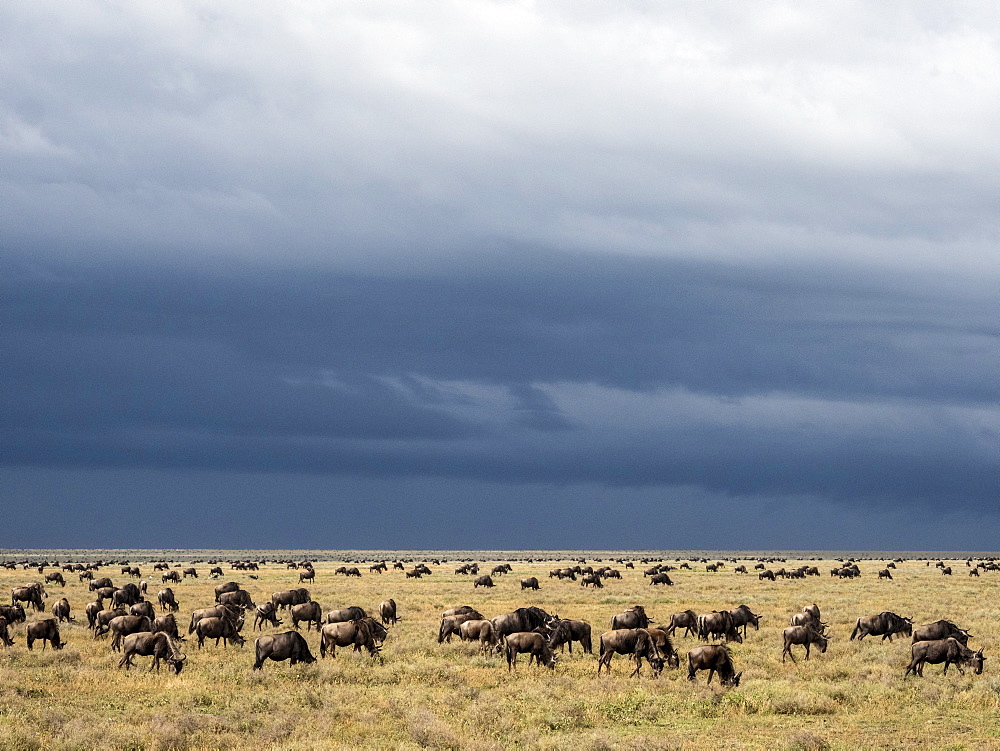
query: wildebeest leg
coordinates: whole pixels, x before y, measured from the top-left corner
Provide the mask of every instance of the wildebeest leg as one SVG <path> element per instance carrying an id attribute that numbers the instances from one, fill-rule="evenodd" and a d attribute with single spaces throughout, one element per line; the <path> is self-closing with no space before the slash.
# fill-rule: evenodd
<path id="1" fill-rule="evenodd" d="M 635 660 L 636 664 L 635 670 L 631 673 L 629 677 L 638 676 L 641 666 L 641 657 L 637 656 Z"/>
<path id="2" fill-rule="evenodd" d="M 710 684 L 715 672 L 715 668 L 710 666 L 707 684 L 707 685 Z"/>
<path id="3" fill-rule="evenodd" d="M 808 660 L 810 655 L 810 650 L 811 642 L 807 642 L 805 646 L 805 659 Z"/>

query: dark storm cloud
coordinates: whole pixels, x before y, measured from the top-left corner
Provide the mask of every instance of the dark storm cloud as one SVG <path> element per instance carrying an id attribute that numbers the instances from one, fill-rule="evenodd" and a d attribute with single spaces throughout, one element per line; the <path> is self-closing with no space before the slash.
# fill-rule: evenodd
<path id="1" fill-rule="evenodd" d="M 756 270 L 666 261 L 628 261 L 551 255 L 532 264 L 492 262 L 490 270 L 421 277 L 382 277 L 319 271 L 212 273 L 133 266 L 8 265 L 2 286 L 9 313 L 4 334 L 4 463 L 93 467 L 143 467 L 388 476 L 434 476 L 498 482 L 699 487 L 713 493 L 765 496 L 807 495 L 851 502 L 946 502 L 969 509 L 991 503 L 997 474 L 998 384 L 987 365 L 1000 359 L 1000 340 L 986 300 L 974 291 L 944 298 L 928 279 L 851 281 L 829 268 L 821 284 L 814 270 Z"/>

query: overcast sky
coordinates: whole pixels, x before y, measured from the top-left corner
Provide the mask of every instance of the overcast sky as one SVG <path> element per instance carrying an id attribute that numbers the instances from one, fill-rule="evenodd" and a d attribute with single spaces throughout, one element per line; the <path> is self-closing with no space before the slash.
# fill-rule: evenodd
<path id="1" fill-rule="evenodd" d="M 987 2 L 419 2 L 33 2 L 0 4 L 0 504 L 4 510 L 0 547 L 997 549 L 1000 507 L 1000 6 Z"/>

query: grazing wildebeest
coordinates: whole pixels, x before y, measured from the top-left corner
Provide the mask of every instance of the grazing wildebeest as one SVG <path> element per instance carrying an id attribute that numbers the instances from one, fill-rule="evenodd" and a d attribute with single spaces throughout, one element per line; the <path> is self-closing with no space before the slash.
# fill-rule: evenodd
<path id="1" fill-rule="evenodd" d="M 207 617 L 199 620 L 196 626 L 196 631 L 198 639 L 198 646 L 200 650 L 206 638 L 214 638 L 217 647 L 221 638 L 225 648 L 230 641 L 241 648 L 245 642 L 238 630 L 234 620 L 224 617 Z"/>
<path id="2" fill-rule="evenodd" d="M 759 580 L 763 580 L 767 579 L 773 582 L 777 580 L 776 579 L 774 572 L 769 569 L 759 573 Z"/>
<path id="3" fill-rule="evenodd" d="M 152 629 L 152 622 L 150 618 L 146 616 L 140 616 L 127 614 L 118 616 L 110 620 L 108 624 L 108 628 L 112 635 L 111 646 L 112 651 L 120 651 L 121 640 L 126 635 L 139 632 L 150 632 Z"/>
<path id="4" fill-rule="evenodd" d="M 61 587 L 65 587 L 66 583 L 61 573 L 59 572 L 51 572 L 44 575 L 44 581 L 47 583 L 58 583 Z"/>
<path id="5" fill-rule="evenodd" d="M 532 631 L 540 627 L 549 625 L 558 619 L 540 608 L 534 607 L 520 608 L 492 619 L 498 640 L 511 633 Z"/>
<path id="6" fill-rule="evenodd" d="M 485 654 L 497 647 L 499 643 L 494 630 L 492 621 L 483 619 L 481 620 L 467 620 L 460 624 L 458 633 L 462 641 L 479 641 L 482 652 Z"/>
<path id="7" fill-rule="evenodd" d="M 603 588 L 603 584 L 600 576 L 594 573 L 586 573 L 581 576 L 580 586 L 584 587 L 591 586 L 595 588 Z"/>
<path id="8" fill-rule="evenodd" d="M 460 627 L 462 623 L 472 620 L 481 620 L 482 616 L 477 612 L 471 613 L 462 613 L 455 615 L 446 615 L 442 617 L 439 629 L 438 643 L 446 642 L 450 643 L 452 634 L 460 634 Z"/>
<path id="9" fill-rule="evenodd" d="M 305 570 L 300 572 L 298 578 L 299 583 L 308 582 L 315 582 L 315 569 L 309 568 Z"/>
<path id="10" fill-rule="evenodd" d="M 650 576 L 650 585 L 674 585 L 667 573 L 658 573 Z"/>
<path id="11" fill-rule="evenodd" d="M 308 602 L 311 598 L 307 590 L 303 589 L 295 589 L 272 593 L 271 602 L 277 609 L 285 609 L 297 604 Z M 303 598 L 303 592 L 305 592 L 305 596 Z"/>
<path id="12" fill-rule="evenodd" d="M 933 641 L 954 638 L 962 644 L 967 646 L 968 641 L 970 634 L 968 630 L 962 629 L 952 622 L 943 619 L 913 629 L 912 638 L 912 642 L 925 641 Z"/>
<path id="13" fill-rule="evenodd" d="M 536 577 L 527 577 L 520 581 L 521 588 L 522 590 L 526 589 L 539 590 L 540 588 L 538 580 Z"/>
<path id="14" fill-rule="evenodd" d="M 418 578 L 416 579 L 422 578 L 423 573 L 420 569 L 416 568 L 405 571 L 405 577 L 408 578 Z"/>
<path id="15" fill-rule="evenodd" d="M 181 652 L 171 635 L 165 631 L 157 632 L 139 632 L 127 635 L 122 642 L 123 657 L 119 664 L 119 669 L 123 667 L 127 670 L 133 666 L 132 660 L 134 656 L 153 656 L 150 671 L 154 669 L 159 672 L 161 658 L 166 661 L 169 669 L 176 674 L 180 673 L 186 658 Z"/>
<path id="16" fill-rule="evenodd" d="M 349 646 L 362 647 L 366 648 L 371 656 L 375 656 L 380 652 L 372 630 L 373 619 L 367 617 L 361 619 L 345 622 L 328 623 L 322 626 L 320 633 L 320 649 L 321 657 L 326 657 L 327 652 L 334 658 L 337 646 L 345 647 Z"/>
<path id="17" fill-rule="evenodd" d="M 578 641 L 585 653 L 592 654 L 592 629 L 589 623 L 579 620 L 561 619 L 555 623 L 549 639 L 549 645 L 551 649 L 561 646 L 565 649 L 568 645 L 569 652 L 572 653 L 572 641 Z"/>
<path id="18" fill-rule="evenodd" d="M 307 631 L 311 630 L 312 625 L 315 624 L 318 631 L 321 626 L 323 621 L 323 614 L 320 604 L 314 601 L 295 605 L 290 608 L 290 612 L 293 628 L 299 629 L 299 622 L 303 621 L 307 622 Z"/>
<path id="19" fill-rule="evenodd" d="M 598 676 L 603 666 L 610 674 L 610 664 L 614 654 L 630 655 L 634 658 L 636 666 L 630 677 L 639 675 L 642 659 L 646 658 L 655 676 L 660 675 L 665 661 L 659 656 L 653 639 L 648 631 L 644 628 L 633 629 L 615 629 L 602 634 L 599 641 L 600 653 L 598 664 Z"/>
<path id="20" fill-rule="evenodd" d="M 952 575 L 952 570 L 950 566 L 946 567 L 943 567 L 941 570 L 942 575 Z"/>
<path id="21" fill-rule="evenodd" d="M 179 573 L 175 570 L 169 570 L 171 571 L 164 572 L 161 576 L 161 583 L 165 584 L 168 582 L 181 583 L 181 577 Z"/>
<path id="22" fill-rule="evenodd" d="M 299 662 L 309 663 L 316 662 L 305 639 L 299 632 L 292 630 L 281 634 L 267 635 L 258 638 L 255 643 L 255 651 L 256 659 L 253 669 L 260 670 L 266 658 L 276 661 L 290 660 L 292 666 Z"/>
<path id="23" fill-rule="evenodd" d="M 191 567 L 183 569 L 183 575 L 185 579 L 190 576 L 197 579 L 198 575 L 196 568 Z"/>
<path id="24" fill-rule="evenodd" d="M 216 566 L 211 568 L 209 574 L 210 578 L 215 578 L 219 577 L 221 578 L 224 574 L 223 570 L 220 566 Z"/>
<path id="25" fill-rule="evenodd" d="M 12 646 L 14 643 L 9 634 L 8 629 L 8 623 L 7 619 L 0 615 L 0 643 L 2 643 L 4 647 Z"/>
<path id="26" fill-rule="evenodd" d="M 679 666 L 679 657 L 666 630 L 666 627 L 660 626 L 645 629 L 650 636 L 659 655 L 666 660 L 667 664 L 673 667 Z"/>
<path id="27" fill-rule="evenodd" d="M 275 627 L 279 626 L 282 622 L 277 616 L 277 611 L 275 607 L 270 601 L 255 608 L 255 618 L 253 626 L 253 630 L 262 630 L 264 622 L 269 622 Z"/>
<path id="28" fill-rule="evenodd" d="M 239 608 L 246 610 L 254 609 L 256 605 L 253 601 L 249 593 L 242 589 L 223 593 L 219 595 L 218 602 L 221 604 Z"/>
<path id="29" fill-rule="evenodd" d="M 240 584 L 233 581 L 229 581 L 215 587 L 214 591 L 215 597 L 215 602 L 220 602 L 220 596 L 225 593 L 237 591 L 241 589 Z"/>
<path id="30" fill-rule="evenodd" d="M 678 628 L 685 628 L 685 636 L 697 635 L 697 614 L 692 610 L 688 610 L 681 612 L 672 614 L 670 623 L 667 627 L 667 631 L 668 635 L 672 635 Z"/>
<path id="31" fill-rule="evenodd" d="M 711 613 L 698 615 L 698 637 L 706 641 L 712 638 L 724 637 L 728 641 L 735 641 L 742 644 L 743 639 L 734 623 L 733 615 L 728 611 L 715 611 Z"/>
<path id="32" fill-rule="evenodd" d="M 490 575 L 481 575 L 474 580 L 474 588 L 477 588 L 481 586 L 488 588 L 491 588 L 495 586 L 494 582 Z"/>
<path id="33" fill-rule="evenodd" d="M 729 649 L 726 645 L 708 645 L 696 648 L 688 652 L 689 670 L 688 679 L 692 681 L 696 680 L 696 673 L 701 670 L 709 670 L 708 682 L 710 685 L 713 675 L 718 672 L 722 685 L 735 687 L 739 685 L 742 672 L 736 674 Z"/>
<path id="34" fill-rule="evenodd" d="M 849 639 L 853 640 L 857 636 L 859 641 L 869 635 L 882 635 L 883 642 L 887 637 L 891 643 L 893 635 L 902 633 L 908 636 L 912 634 L 912 619 L 903 617 L 891 612 L 884 612 L 874 616 L 859 617 Z"/>
<path id="35" fill-rule="evenodd" d="M 783 630 L 783 643 L 782 662 L 784 662 L 786 655 L 792 658 L 793 662 L 797 662 L 790 648 L 794 645 L 805 645 L 805 659 L 809 659 L 811 645 L 816 643 L 825 654 L 830 637 L 822 634 L 810 625 L 801 625 L 799 626 L 789 626 Z"/>
<path id="36" fill-rule="evenodd" d="M 50 643 L 54 649 L 62 649 L 66 644 L 60 640 L 58 621 L 54 618 L 34 622 L 27 625 L 26 636 L 27 649 L 32 650 L 34 641 L 39 640 L 43 642 L 42 650 L 44 651 L 46 642 Z"/>
<path id="37" fill-rule="evenodd" d="M 43 595 L 45 595 L 43 585 L 36 583 L 28 586 L 13 587 L 11 591 L 11 599 L 12 605 L 22 602 L 30 603 L 38 613 L 44 611 Z"/>
<path id="38" fill-rule="evenodd" d="M 20 604 L 14 604 L 12 605 L 0 605 L 0 617 L 4 617 L 9 624 L 13 624 L 26 621 L 26 613 Z"/>
<path id="39" fill-rule="evenodd" d="M 330 611 L 326 616 L 326 623 L 344 622 L 366 618 L 367 614 L 365 610 L 359 606 L 350 606 L 346 608 Z"/>
<path id="40" fill-rule="evenodd" d="M 150 632 L 155 633 L 162 632 L 167 634 L 173 638 L 178 640 L 183 641 L 182 637 L 180 636 L 176 619 L 173 612 L 153 619 Z"/>
<path id="41" fill-rule="evenodd" d="M 130 607 L 129 612 L 132 615 L 147 616 L 151 621 L 155 616 L 155 612 L 151 602 L 145 600 L 141 600 Z"/>
<path id="42" fill-rule="evenodd" d="M 893 580 L 892 575 L 888 568 L 878 571 L 878 580 L 884 579 Z"/>
<path id="43" fill-rule="evenodd" d="M 629 609 L 614 616 L 611 621 L 611 629 L 614 630 L 644 628 L 648 628 L 650 621 L 642 605 L 636 605 Z"/>
<path id="44" fill-rule="evenodd" d="M 111 579 L 107 577 L 96 579 L 91 579 L 88 586 L 90 592 L 100 589 L 114 586 Z"/>
<path id="45" fill-rule="evenodd" d="M 113 608 L 130 606 L 138 602 L 142 599 L 142 595 L 137 585 L 133 583 L 125 583 L 122 587 L 115 589 L 111 596 L 111 604 Z"/>
<path id="46" fill-rule="evenodd" d="M 553 670 L 555 666 L 556 657 L 551 650 L 542 634 L 533 632 L 516 632 L 506 635 L 503 642 L 505 655 L 509 671 L 515 669 L 517 655 L 523 653 L 529 653 L 529 666 L 533 660 L 539 665 L 544 665 Z"/>
<path id="47" fill-rule="evenodd" d="M 980 575 L 978 568 L 971 568 L 969 572 L 969 576 L 972 577 L 979 577 Z"/>
<path id="48" fill-rule="evenodd" d="M 127 614 L 124 609 L 118 608 L 119 609 L 103 610 L 96 614 L 93 630 L 95 639 L 109 632 L 109 623 L 116 617 L 123 616 Z"/>
<path id="49" fill-rule="evenodd" d="M 243 611 L 232 606 L 220 604 L 218 605 L 193 611 L 189 625 L 188 633 L 191 634 L 195 632 L 198 622 L 204 618 L 210 617 L 227 618 L 233 621 L 238 630 L 242 627 L 244 620 L 244 616 Z"/>
<path id="50" fill-rule="evenodd" d="M 964 675 L 963 665 L 971 666 L 976 674 L 981 674 L 984 667 L 985 658 L 982 648 L 978 651 L 973 651 L 954 638 L 950 637 L 942 640 L 922 641 L 913 643 L 911 649 L 911 662 L 906 671 L 904 678 L 912 672 L 919 677 L 923 677 L 923 665 L 928 662 L 932 664 L 939 664 L 943 661 L 945 675 L 950 664 L 954 664 L 961 674 Z"/>
<path id="51" fill-rule="evenodd" d="M 379 608 L 380 617 L 383 624 L 388 625 L 395 625 L 398 621 L 396 601 L 391 598 L 380 603 Z"/>
<path id="52" fill-rule="evenodd" d="M 745 565 L 739 565 L 734 568 L 734 573 L 739 574 L 747 574 L 748 572 Z"/>
<path id="53" fill-rule="evenodd" d="M 179 610 L 179 605 L 176 600 L 173 590 L 169 587 L 159 591 L 157 595 L 157 599 L 160 606 L 161 610 L 169 610 L 175 612 Z"/>
<path id="54" fill-rule="evenodd" d="M 71 613 L 71 608 L 68 599 L 64 597 L 62 598 L 52 606 L 52 614 L 60 622 L 68 622 L 72 620 Z"/>

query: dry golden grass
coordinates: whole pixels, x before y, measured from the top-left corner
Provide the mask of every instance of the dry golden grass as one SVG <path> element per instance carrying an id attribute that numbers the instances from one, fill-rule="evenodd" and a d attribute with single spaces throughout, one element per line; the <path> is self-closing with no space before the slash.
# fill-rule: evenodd
<path id="1" fill-rule="evenodd" d="M 875 579 L 882 562 L 862 562 L 863 578 L 852 581 L 829 578 L 830 562 L 819 562 L 822 577 L 771 583 L 731 572 L 672 572 L 673 588 L 650 587 L 639 567 L 598 591 L 546 577 L 553 564 L 520 564 L 491 591 L 473 589 L 470 577 L 453 575 L 455 564 L 431 565 L 436 573 L 420 580 L 406 579 L 399 570 L 350 580 L 332 573 L 338 562 L 319 563 L 312 595 L 326 610 L 356 604 L 371 610 L 389 596 L 396 599 L 403 621 L 391 630 L 380 662 L 340 649 L 337 657 L 306 666 L 270 662 L 254 673 L 252 635 L 244 649 L 187 646 L 188 664 L 182 675 L 146 673 L 149 658 L 137 658 L 137 670 L 120 671 L 106 639 L 94 641 L 85 627 L 83 607 L 92 598 L 74 574 L 65 590 L 50 587 L 47 608 L 60 596 L 68 596 L 79 622 L 62 629 L 65 650 L 26 651 L 23 624 L 11 629 L 18 644 L 0 652 L 0 746 L 6 749 L 411 748 L 513 748 L 573 749 L 772 748 L 805 749 L 1000 748 L 1000 677 L 998 574 L 969 579 L 964 563 L 951 561 L 956 575 L 948 578 L 919 561 L 901 564 L 894 582 Z M 761 629 L 732 650 L 744 683 L 734 691 L 687 682 L 683 654 L 698 642 L 676 637 L 683 668 L 628 680 L 631 666 L 616 656 L 611 677 L 596 677 L 596 656 L 564 654 L 554 672 L 523 664 L 511 675 L 498 658 L 483 658 L 472 645 L 435 641 L 441 610 L 469 603 L 490 617 L 528 604 L 593 624 L 596 640 L 614 614 L 634 604 L 643 604 L 656 622 L 687 608 L 702 612 L 745 603 L 764 616 Z M 927 666 L 925 679 L 902 679 L 909 657 L 909 641 L 847 640 L 857 616 L 891 609 L 923 623 L 947 616 L 973 632 L 972 646 L 986 648 L 987 666 L 983 675 L 942 675 L 940 666 Z M 790 615 L 812 601 L 818 603 L 835 636 L 826 654 L 782 665 L 780 634 Z M 256 582 L 224 565 L 229 579 L 241 582 L 259 603 L 274 591 L 297 586 L 296 573 L 276 564 L 263 567 Z M 197 564 L 202 578 L 175 586 L 185 624 L 192 609 L 212 604 L 215 582 L 207 578 L 208 565 Z M 0 571 L 2 589 L 40 579 L 36 571 Z M 538 575 L 542 591 L 521 593 L 519 578 Z M 141 564 L 153 599 L 159 587 L 149 564 Z M 101 570 L 118 584 L 125 580 L 116 567 Z M 314 631 L 307 637 L 318 658 Z"/>

